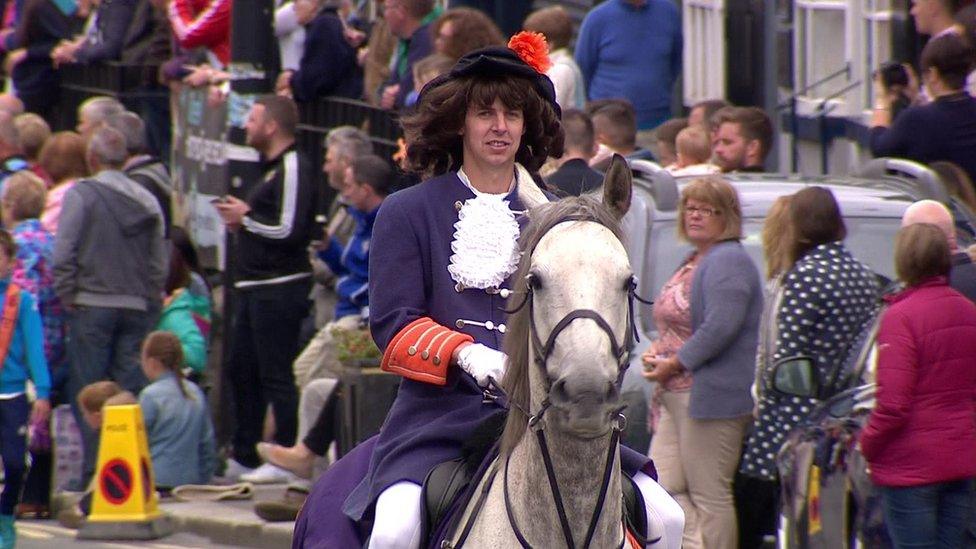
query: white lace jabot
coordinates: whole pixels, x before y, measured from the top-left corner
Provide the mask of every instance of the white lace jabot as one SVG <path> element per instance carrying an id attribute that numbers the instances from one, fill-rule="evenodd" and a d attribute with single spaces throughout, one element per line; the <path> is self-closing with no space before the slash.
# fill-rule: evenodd
<path id="1" fill-rule="evenodd" d="M 518 239 L 520 229 L 514 213 L 509 207 L 508 192 L 501 194 L 482 193 L 474 188 L 463 170 L 458 170 L 458 177 L 476 196 L 463 202 L 459 211 L 451 248 L 453 253 L 448 268 L 453 280 L 464 287 L 482 289 L 497 288 L 517 269 L 519 261 Z M 513 175 L 512 188 L 517 181 Z"/>

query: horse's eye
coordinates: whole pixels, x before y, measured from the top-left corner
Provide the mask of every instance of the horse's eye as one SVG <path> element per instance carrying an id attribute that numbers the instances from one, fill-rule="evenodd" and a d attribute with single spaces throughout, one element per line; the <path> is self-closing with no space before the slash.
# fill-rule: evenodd
<path id="1" fill-rule="evenodd" d="M 531 288 L 535 290 L 541 290 L 543 287 L 542 278 L 538 275 L 533 273 L 528 276 L 528 283 Z"/>
<path id="2" fill-rule="evenodd" d="M 623 289 L 625 292 L 629 292 L 636 287 L 636 278 L 632 275 L 627 277 L 624 281 L 623 285 Z"/>

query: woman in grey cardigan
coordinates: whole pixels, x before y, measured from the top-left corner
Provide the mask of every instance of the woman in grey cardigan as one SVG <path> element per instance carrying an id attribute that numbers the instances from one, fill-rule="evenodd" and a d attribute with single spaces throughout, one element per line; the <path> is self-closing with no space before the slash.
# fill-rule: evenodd
<path id="1" fill-rule="evenodd" d="M 683 190 L 679 208 L 678 235 L 693 244 L 696 249 L 665 285 L 655 302 L 654 317 L 660 336 L 644 355 L 645 377 L 658 383 L 652 403 L 652 414 L 656 427 L 650 453 L 657 468 L 661 485 L 681 504 L 686 516 L 683 547 L 732 548 L 737 547 L 737 525 L 731 485 L 754 404 L 749 393 L 753 378 L 763 294 L 758 271 L 739 241 L 742 235 L 740 202 L 736 190 L 722 178 L 712 177 L 694 180 Z"/>

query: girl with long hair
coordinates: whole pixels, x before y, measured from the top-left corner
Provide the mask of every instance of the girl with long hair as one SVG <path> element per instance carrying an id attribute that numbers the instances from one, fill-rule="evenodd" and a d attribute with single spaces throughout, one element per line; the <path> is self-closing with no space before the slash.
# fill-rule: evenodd
<path id="1" fill-rule="evenodd" d="M 182 370 L 184 364 L 182 345 L 178 337 L 170 332 L 154 331 L 143 342 L 141 358 L 142 371 L 150 382 L 138 395 L 150 449 L 157 488 L 166 489 L 185 484 L 203 484 L 208 483 L 215 469 L 216 458 L 213 427 L 205 397 L 197 385 L 184 378 Z"/>

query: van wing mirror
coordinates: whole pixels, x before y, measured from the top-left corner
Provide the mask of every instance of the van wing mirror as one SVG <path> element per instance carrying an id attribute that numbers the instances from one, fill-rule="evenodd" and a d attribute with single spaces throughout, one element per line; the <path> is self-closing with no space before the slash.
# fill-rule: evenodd
<path id="1" fill-rule="evenodd" d="M 785 358 L 778 361 L 773 365 L 772 380 L 773 390 L 789 396 L 816 398 L 819 393 L 819 386 L 818 377 L 813 359 L 807 356 L 795 356 Z"/>

